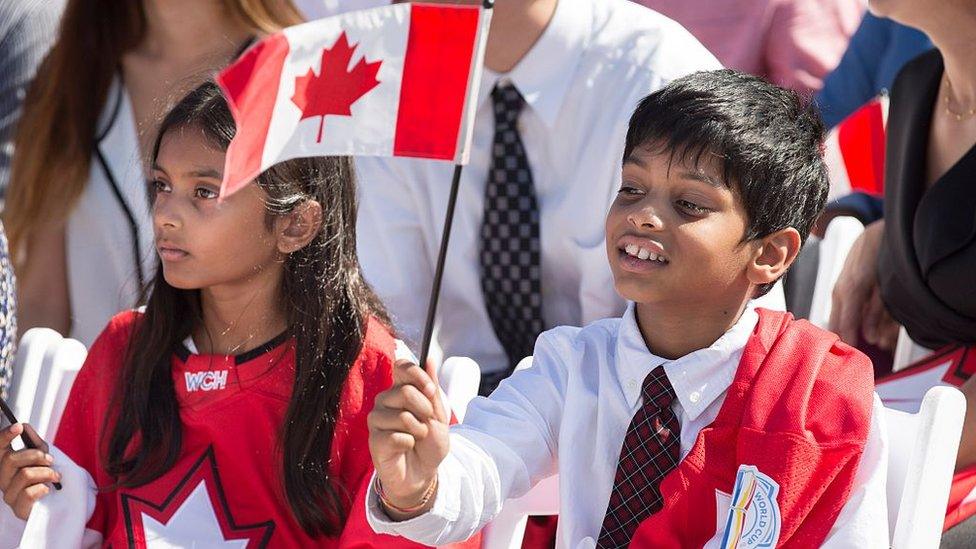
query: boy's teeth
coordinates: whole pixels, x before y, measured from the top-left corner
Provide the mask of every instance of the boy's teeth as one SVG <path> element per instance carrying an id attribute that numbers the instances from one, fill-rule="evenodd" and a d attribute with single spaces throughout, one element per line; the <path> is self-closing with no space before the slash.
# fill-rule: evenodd
<path id="1" fill-rule="evenodd" d="M 650 251 L 648 249 L 642 248 L 635 244 L 630 244 L 624 247 L 624 252 L 631 256 L 636 257 L 642 260 L 651 261 L 655 261 L 663 263 L 668 262 L 664 257 Z"/>

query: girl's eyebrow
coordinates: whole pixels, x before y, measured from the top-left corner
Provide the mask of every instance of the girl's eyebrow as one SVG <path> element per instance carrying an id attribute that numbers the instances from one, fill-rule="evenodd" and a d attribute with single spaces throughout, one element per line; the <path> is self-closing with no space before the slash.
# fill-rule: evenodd
<path id="1" fill-rule="evenodd" d="M 222 173 L 216 169 L 210 168 L 200 168 L 202 169 L 193 170 L 186 172 L 185 175 L 189 177 L 204 178 L 222 179 Z M 154 163 L 152 169 L 168 175 L 168 172 L 158 164 Z"/>
<path id="2" fill-rule="evenodd" d="M 222 179 L 222 173 L 219 171 L 212 168 L 204 168 L 202 169 L 194 170 L 187 172 L 186 176 L 187 175 L 192 177 L 205 178 Z"/>

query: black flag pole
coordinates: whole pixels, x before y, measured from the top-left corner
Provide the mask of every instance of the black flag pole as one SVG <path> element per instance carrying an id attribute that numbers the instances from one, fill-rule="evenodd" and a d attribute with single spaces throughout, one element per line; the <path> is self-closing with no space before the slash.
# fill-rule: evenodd
<path id="1" fill-rule="evenodd" d="M 426 368 L 426 363 L 429 356 L 437 308 L 449 242 L 460 184 L 460 180 L 463 164 L 455 164 L 453 176 L 435 271 L 426 317 L 419 361 L 421 367 Z M 493 10 L 494 0 L 483 0 L 482 7 L 486 10 Z M 468 92 L 477 94 L 479 90 L 468 90 Z"/>
<path id="2" fill-rule="evenodd" d="M 454 168 L 453 176 L 441 240 L 426 318 L 420 357 L 420 366 L 425 367 L 429 353 L 433 332 L 434 324 L 449 241 L 460 184 L 460 178 L 463 166 L 457 163 Z"/>

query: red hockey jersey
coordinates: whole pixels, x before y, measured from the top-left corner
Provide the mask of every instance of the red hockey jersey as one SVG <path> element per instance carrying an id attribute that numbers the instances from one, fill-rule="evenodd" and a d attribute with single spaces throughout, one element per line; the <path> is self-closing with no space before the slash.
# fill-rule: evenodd
<path id="1" fill-rule="evenodd" d="M 870 429 L 873 398 L 873 371 L 868 357 L 839 341 L 837 337 L 784 313 L 759 309 L 760 321 L 746 345 L 738 369 L 716 420 L 700 433 L 688 455 L 660 484 L 665 508 L 645 520 L 634 535 L 631 547 L 650 548 L 703 547 L 715 534 L 716 519 L 728 524 L 722 547 L 817 547 L 822 543 L 847 500 Z M 732 495 L 731 517 L 716 517 L 717 492 Z"/>
<path id="2" fill-rule="evenodd" d="M 193 355 L 183 347 L 172 356 L 172 370 L 183 426 L 183 442 L 180 456 L 172 470 L 147 485 L 131 489 L 104 490 L 115 482 L 105 471 L 100 449 L 111 397 L 134 324 L 142 318 L 138 312 L 119 313 L 94 343 L 72 389 L 56 439 L 56 446 L 91 474 L 99 491 L 88 528 L 101 533 L 105 547 L 152 547 L 155 540 L 173 546 L 294 547 L 380 547 L 417 546 L 405 540 L 373 533 L 365 518 L 365 491 L 372 472 L 366 417 L 377 394 L 391 386 L 395 339 L 377 320 L 369 321 L 361 354 L 350 371 L 343 390 L 331 454 L 330 471 L 346 495 L 348 520 L 338 539 L 311 539 L 293 518 L 281 481 L 280 436 L 295 373 L 293 342 L 281 336 L 254 350 L 239 356 Z"/>

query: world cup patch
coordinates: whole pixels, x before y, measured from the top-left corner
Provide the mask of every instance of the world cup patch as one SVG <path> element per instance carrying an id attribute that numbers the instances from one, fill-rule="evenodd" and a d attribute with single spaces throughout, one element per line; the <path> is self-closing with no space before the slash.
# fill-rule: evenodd
<path id="1" fill-rule="evenodd" d="M 741 464 L 737 472 L 727 517 L 725 531 L 721 545 L 722 549 L 774 548 L 777 544 L 781 529 L 782 520 L 776 499 L 780 486 L 768 476 L 760 472 L 755 466 Z"/>

